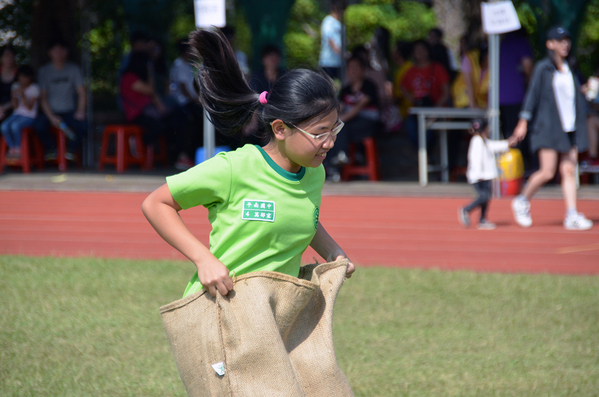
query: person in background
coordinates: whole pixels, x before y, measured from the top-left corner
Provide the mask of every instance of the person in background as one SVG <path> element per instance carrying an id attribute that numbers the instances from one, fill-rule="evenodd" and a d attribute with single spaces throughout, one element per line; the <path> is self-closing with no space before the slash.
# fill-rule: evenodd
<path id="1" fill-rule="evenodd" d="M 500 119 L 502 135 L 506 138 L 510 137 L 517 124 L 528 84 L 532 75 L 534 64 L 533 52 L 526 35 L 526 30 L 523 28 L 519 30 L 502 36 L 500 46 L 499 71 L 500 80 L 499 91 Z M 517 146 L 522 152 L 526 172 L 538 167 L 538 161 L 534 160 L 529 145 L 530 136 L 527 135 Z"/>
<path id="2" fill-rule="evenodd" d="M 428 33 L 428 42 L 431 48 L 431 60 L 439 63 L 444 67 L 450 78 L 451 83 L 456 77 L 459 66 L 457 65 L 453 51 L 446 46 L 442 42 L 444 34 L 442 30 L 438 28 L 433 28 Z"/>
<path id="3" fill-rule="evenodd" d="M 148 50 L 149 36 L 142 31 L 134 31 L 130 36 L 130 45 L 131 49 L 128 53 L 124 54 L 121 60 L 119 68 L 117 74 L 117 86 L 120 87 L 122 77 L 129 64 L 130 59 L 132 52 L 147 52 Z M 117 95 L 117 105 L 120 110 L 123 111 L 122 99 L 119 92 Z"/>
<path id="4" fill-rule="evenodd" d="M 375 84 L 378 96 L 378 104 L 380 111 L 381 130 L 385 132 L 394 132 L 400 130 L 402 119 L 398 109 L 393 102 L 393 83 L 389 81 L 383 65 L 388 65 L 388 61 L 386 61 L 386 55 L 382 55 L 382 50 L 378 50 L 379 55 L 373 55 L 374 44 L 369 51 L 365 46 L 359 45 L 352 51 L 352 55 L 363 60 L 365 65 L 364 78 Z M 375 42 L 384 40 L 379 37 Z M 379 36 L 385 37 L 385 35 L 379 33 Z"/>
<path id="5" fill-rule="evenodd" d="M 402 84 L 404 77 L 407 72 L 413 65 L 412 61 L 409 59 L 412 52 L 412 47 L 411 43 L 403 41 L 397 41 L 394 52 L 394 60 L 397 65 L 397 69 L 394 78 L 393 94 L 394 100 L 398 107 L 403 120 L 406 120 L 409 115 L 408 111 L 412 104 L 403 94 L 402 88 Z"/>
<path id="6" fill-rule="evenodd" d="M 589 144 L 588 157 L 587 164 L 593 166 L 599 166 L 599 96 L 593 100 L 589 102 L 589 113 L 587 119 L 589 139 Z"/>
<path id="7" fill-rule="evenodd" d="M 461 224 L 466 227 L 470 227 L 470 213 L 479 206 L 481 210 L 480 219 L 477 229 L 484 230 L 492 230 L 496 228 L 496 225 L 487 219 L 487 211 L 489 202 L 492 196 L 492 182 L 498 175 L 495 154 L 508 151 L 509 147 L 515 145 L 517 140 L 513 137 L 508 140 L 493 140 L 489 139 L 490 133 L 490 128 L 486 119 L 482 119 L 473 121 L 471 130 L 469 131 L 472 136 L 469 144 L 468 153 L 468 158 L 467 179 L 469 184 L 473 185 L 478 197 L 465 207 L 459 209 L 458 214 L 458 218 Z"/>
<path id="8" fill-rule="evenodd" d="M 125 70 L 121 80 L 120 93 L 123 100 L 123 105 L 126 121 L 139 125 L 145 129 L 143 136 L 145 145 L 156 143 L 160 135 L 164 135 L 167 127 L 164 120 L 168 112 L 168 110 L 154 86 L 150 76 L 150 57 L 146 51 L 136 51 L 131 53 L 127 68 Z"/>
<path id="9" fill-rule="evenodd" d="M 589 144 L 588 157 L 585 161 L 585 166 L 599 166 L 599 94 L 599 69 L 598 67 L 593 76 L 589 77 L 587 81 L 581 88 L 588 102 L 587 124 L 589 137 Z"/>
<path id="10" fill-rule="evenodd" d="M 184 115 L 183 120 L 188 122 L 185 124 L 184 139 L 187 143 L 183 152 L 179 153 L 174 165 L 177 170 L 186 170 L 194 165 L 192 159 L 195 155 L 195 150 L 203 144 L 202 134 L 203 128 L 203 111 L 193 86 L 195 75 L 194 70 L 190 63 L 191 59 L 190 47 L 186 39 L 182 39 L 177 42 L 177 47 L 179 55 L 172 64 L 169 75 L 170 79 L 170 86 L 169 84 L 170 95 L 175 101 L 176 106 L 180 109 Z"/>
<path id="11" fill-rule="evenodd" d="M 40 92 L 38 85 L 34 83 L 34 72 L 31 66 L 24 65 L 18 68 L 17 78 L 17 82 L 13 83 L 11 91 L 13 112 L 9 117 L 2 122 L 0 128 L 9 149 L 7 160 L 8 164 L 21 159 L 21 129 L 31 126 L 34 122 L 37 114 Z"/>
<path id="12" fill-rule="evenodd" d="M 38 73 L 38 81 L 40 88 L 40 106 L 42 111 L 35 120 L 34 128 L 44 147 L 47 160 L 52 160 L 56 158 L 56 138 L 50 130 L 50 125 L 64 130 L 69 129 L 64 133 L 68 136 L 66 159 L 75 160 L 76 153 L 80 147 L 81 141 L 87 130 L 86 111 L 87 97 L 81 68 L 68 60 L 68 49 L 66 43 L 61 40 L 55 40 L 50 44 L 48 52 L 51 62 L 41 67 Z"/>
<path id="13" fill-rule="evenodd" d="M 163 101 L 169 102 L 168 95 L 167 96 L 169 85 L 169 71 L 164 46 L 161 41 L 156 38 L 151 38 L 148 42 L 148 52 L 150 59 L 150 77 L 157 93 L 161 97 Z"/>
<path id="14" fill-rule="evenodd" d="M 120 79 L 128 66 L 129 61 L 130 57 L 133 52 L 144 52 L 148 51 L 149 47 L 149 36 L 145 32 L 137 30 L 133 32 L 130 36 L 130 52 L 127 53 L 122 57 L 118 73 L 118 81 L 120 86 Z"/>
<path id="15" fill-rule="evenodd" d="M 444 67 L 440 64 L 431 60 L 430 55 L 430 48 L 427 42 L 419 40 L 413 43 L 413 65 L 406 73 L 403 79 L 401 88 L 403 97 L 412 103 L 414 107 L 446 107 L 449 103 L 449 76 Z M 406 120 L 404 124 L 409 137 L 415 147 L 418 148 L 418 125 L 416 115 L 410 115 Z M 431 130 L 429 131 L 427 139 L 428 151 L 432 148 L 433 143 Z"/>
<path id="16" fill-rule="evenodd" d="M 554 177 L 557 168 L 559 168 L 566 212 L 563 224 L 567 230 L 587 230 L 592 228 L 593 222 L 577 211 L 577 191 L 576 168 L 579 153 L 588 150 L 586 106 L 578 79 L 574 77 L 568 61 L 571 48 L 571 34 L 562 27 L 554 27 L 548 31 L 546 37 L 547 57 L 537 63 L 528 89 L 518 123 L 513 134 L 519 142 L 526 136 L 530 125 L 531 150 L 538 152 L 540 168 L 530 176 L 520 195 L 512 201 L 512 208 L 516 222 L 523 227 L 529 227 L 533 224 L 530 212 L 530 200 L 540 188 Z"/>
<path id="17" fill-rule="evenodd" d="M 186 118 L 181 108 L 167 106 L 154 86 L 150 73 L 150 59 L 148 53 L 144 52 L 132 52 L 129 63 L 121 80 L 120 93 L 123 100 L 123 104 L 126 121 L 140 126 L 144 128 L 143 140 L 145 145 L 155 145 L 161 136 L 165 137 L 171 149 L 179 156 L 184 152 L 187 141 L 183 138 L 186 128 Z"/>
<path id="18" fill-rule="evenodd" d="M 408 112 L 412 104 L 407 98 L 403 96 L 403 92 L 401 88 L 404 77 L 413 64 L 409 57 L 412 53 L 412 44 L 406 41 L 398 41 L 395 45 L 395 49 L 393 52 L 393 59 L 397 65 L 397 69 L 393 81 L 393 100 L 399 108 L 399 111 L 403 120 L 407 119 L 409 115 Z"/>
<path id="19" fill-rule="evenodd" d="M 466 92 L 468 99 L 468 106 L 471 108 L 477 108 L 486 109 L 488 101 L 489 81 L 488 49 L 486 43 L 480 45 L 478 49 L 473 51 L 469 51 L 462 59 L 461 68 L 461 73 L 465 80 L 466 84 Z"/>
<path id="20" fill-rule="evenodd" d="M 231 26 L 224 26 L 221 30 L 229 42 L 231 46 L 235 49 L 235 56 L 240 68 L 245 76 L 249 79 L 250 73 L 248 58 L 246 54 L 242 51 L 236 48 L 236 29 Z"/>
<path id="21" fill-rule="evenodd" d="M 281 60 L 282 54 L 280 49 L 274 45 L 267 45 L 262 49 L 261 56 L 261 61 L 262 67 L 260 70 L 253 73 L 249 82 L 252 89 L 257 92 L 270 91 L 275 82 L 286 72 L 281 66 Z"/>
<path id="22" fill-rule="evenodd" d="M 349 159 L 347 153 L 351 143 L 361 144 L 364 138 L 374 135 L 378 126 L 380 114 L 380 107 L 376 85 L 365 77 L 366 64 L 362 58 L 354 56 L 347 61 L 347 83 L 340 92 L 341 108 L 339 120 L 345 124 L 344 134 L 338 136 L 334 146 L 329 152 L 330 161 L 326 162 L 327 173 L 332 181 L 340 181 L 340 174 L 338 167 L 348 163 Z"/>
<path id="23" fill-rule="evenodd" d="M 249 84 L 253 91 L 258 92 L 270 92 L 273 86 L 280 77 L 285 74 L 285 70 L 280 67 L 282 54 L 280 49 L 274 45 L 267 45 L 262 49 L 261 56 L 262 69 L 254 72 L 249 80 Z M 262 137 L 262 133 L 258 117 L 254 117 L 245 127 L 242 132 L 241 141 L 242 144 L 250 143 L 260 145 L 265 143 Z"/>
<path id="24" fill-rule="evenodd" d="M 16 53 L 13 47 L 9 45 L 3 47 L 0 56 L 0 123 L 12 113 L 11 89 L 12 85 L 16 80 L 17 72 Z"/>
<path id="25" fill-rule="evenodd" d="M 341 0 L 331 0 L 331 13 L 325 17 L 321 25 L 321 46 L 319 58 L 319 66 L 333 79 L 341 79 L 342 56 L 341 52 L 342 38 L 342 26 L 341 21 L 344 12 Z"/>

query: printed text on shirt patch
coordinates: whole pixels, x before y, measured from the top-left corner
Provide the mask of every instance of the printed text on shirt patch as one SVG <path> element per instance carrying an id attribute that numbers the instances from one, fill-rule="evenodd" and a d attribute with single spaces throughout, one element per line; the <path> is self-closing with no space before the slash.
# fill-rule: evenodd
<path id="1" fill-rule="evenodd" d="M 242 219 L 244 220 L 265 221 L 270 222 L 274 222 L 275 218 L 275 203 L 272 201 L 259 200 L 243 199 Z"/>

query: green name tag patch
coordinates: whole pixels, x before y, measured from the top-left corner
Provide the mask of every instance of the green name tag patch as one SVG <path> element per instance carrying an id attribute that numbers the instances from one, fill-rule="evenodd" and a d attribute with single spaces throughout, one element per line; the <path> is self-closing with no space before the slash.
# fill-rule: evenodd
<path id="1" fill-rule="evenodd" d="M 275 218 L 275 204 L 273 201 L 257 200 L 243 199 L 242 219 L 244 220 L 265 221 L 270 222 L 274 222 Z"/>

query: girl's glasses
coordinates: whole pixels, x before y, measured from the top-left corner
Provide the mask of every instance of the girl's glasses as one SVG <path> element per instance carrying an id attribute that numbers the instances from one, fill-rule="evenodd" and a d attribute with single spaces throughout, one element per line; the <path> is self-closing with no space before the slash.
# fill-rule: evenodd
<path id="1" fill-rule="evenodd" d="M 338 124 L 329 131 L 319 134 L 315 135 L 308 132 L 300 128 L 289 122 L 286 124 L 289 124 L 306 135 L 312 138 L 317 141 L 321 141 L 327 140 L 329 136 L 335 140 L 336 137 L 344 126 L 344 121 L 339 120 Z"/>

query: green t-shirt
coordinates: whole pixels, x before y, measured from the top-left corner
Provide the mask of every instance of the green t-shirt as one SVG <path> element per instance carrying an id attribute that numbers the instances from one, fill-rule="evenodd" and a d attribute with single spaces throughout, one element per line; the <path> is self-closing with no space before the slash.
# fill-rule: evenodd
<path id="1" fill-rule="evenodd" d="M 202 205 L 208 209 L 212 230 L 210 234 L 210 251 L 236 275 L 265 270 L 280 272 L 297 277 L 302 255 L 310 243 L 317 229 L 322 189 L 326 175 L 322 165 L 317 168 L 303 168 L 296 174 L 286 171 L 276 164 L 261 147 L 246 145 L 236 151 L 222 153 L 184 172 L 167 178 L 167 184 L 175 201 L 184 209 Z M 184 296 L 197 292 L 203 288 L 195 273 L 185 291 Z"/>

